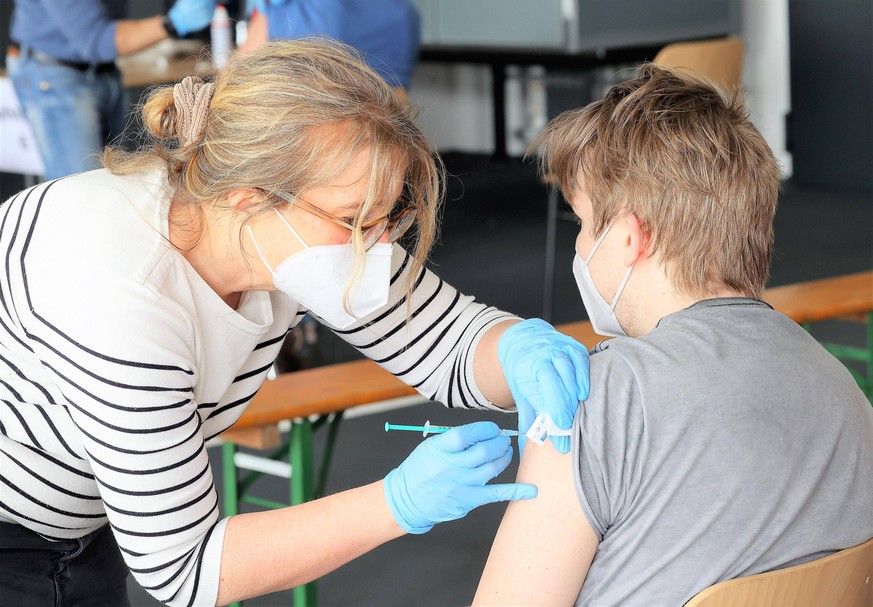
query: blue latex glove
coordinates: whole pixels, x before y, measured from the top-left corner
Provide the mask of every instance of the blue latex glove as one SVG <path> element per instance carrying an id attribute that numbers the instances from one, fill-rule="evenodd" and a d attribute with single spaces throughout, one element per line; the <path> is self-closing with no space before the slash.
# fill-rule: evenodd
<path id="1" fill-rule="evenodd" d="M 180 36 L 184 36 L 192 32 L 203 30 L 210 25 L 215 8 L 217 4 L 217 0 L 177 0 L 168 12 L 168 16 L 174 27 Z"/>
<path id="2" fill-rule="evenodd" d="M 548 413 L 558 427 L 565 430 L 570 429 L 579 403 L 587 398 L 590 388 L 588 351 L 580 342 L 556 331 L 553 326 L 541 319 L 528 319 L 512 326 L 504 332 L 498 343 L 498 358 L 517 407 L 519 427 L 519 450 L 523 451 L 526 434 L 537 415 L 543 412 Z M 551 436 L 552 443 L 559 452 L 566 453 L 570 450 L 570 436 Z"/>
<path id="3" fill-rule="evenodd" d="M 534 498 L 537 493 L 536 487 L 528 484 L 485 485 L 505 469 L 512 459 L 513 452 L 509 437 L 498 435 L 499 427 L 491 422 L 476 422 L 457 427 L 423 441 L 398 468 L 391 471 L 385 478 L 384 489 L 387 502 L 398 524 L 409 533 L 418 534 L 427 532 L 437 523 L 459 519 L 478 506 L 499 501 Z"/>

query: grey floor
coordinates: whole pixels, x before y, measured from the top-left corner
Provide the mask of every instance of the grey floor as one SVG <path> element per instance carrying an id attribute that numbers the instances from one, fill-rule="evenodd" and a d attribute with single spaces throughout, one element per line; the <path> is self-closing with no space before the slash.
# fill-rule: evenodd
<path id="1" fill-rule="evenodd" d="M 515 161 L 495 161 L 485 157 L 450 154 L 445 159 L 451 174 L 441 239 L 433 254 L 433 267 L 449 284 L 486 302 L 526 317 L 542 315 L 546 196 L 531 166 Z M 318 581 L 319 604 L 341 606 L 462 606 L 470 603 L 504 507 L 493 505 L 479 509 L 460 521 L 441 525 L 424 536 L 406 537 L 380 548 Z M 790 182 L 785 185 L 776 221 L 776 253 L 773 263 L 771 286 L 873 268 L 873 195 L 848 192 L 812 190 Z M 383 433 L 383 422 L 412 423 L 430 422 L 454 424 L 488 417 L 509 428 L 514 420 L 509 416 L 448 410 L 437 404 L 426 404 L 388 413 L 343 421 L 328 489 L 331 493 L 380 479 L 412 450 L 421 438 L 407 433 Z M 570 271 L 575 225 L 561 221 L 558 232 L 558 264 L 554 323 L 584 319 L 585 313 Z M 864 338 L 863 325 L 835 322 L 816 327 L 819 336 L 861 344 Z M 245 602 L 250 606 L 277 607 L 293 604 L 288 591 Z M 264 497 L 284 498 L 287 485 L 275 480 L 262 482 L 258 489 Z M 130 587 L 132 605 L 139 607 L 158 605 L 131 580 Z M 332 343 L 325 335 L 326 358 L 348 359 L 356 353 Z M 4 199 L 13 187 L 8 175 L 0 175 Z M 218 451 L 212 453 L 217 478 L 221 478 Z M 514 467 L 499 478 L 508 482 L 514 475 Z"/>

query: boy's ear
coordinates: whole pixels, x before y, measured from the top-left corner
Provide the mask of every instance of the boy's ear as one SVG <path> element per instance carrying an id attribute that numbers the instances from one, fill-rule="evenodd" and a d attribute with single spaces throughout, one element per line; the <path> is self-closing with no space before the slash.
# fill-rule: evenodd
<path id="1" fill-rule="evenodd" d="M 622 217 L 627 229 L 627 234 L 625 243 L 623 263 L 628 267 L 634 264 L 639 259 L 648 257 L 649 253 L 650 235 L 637 216 L 633 213 L 627 212 Z"/>
<path id="2" fill-rule="evenodd" d="M 230 191 L 227 198 L 228 206 L 235 211 L 245 212 L 254 207 L 263 200 L 264 195 L 260 189 L 251 187 L 237 188 Z"/>

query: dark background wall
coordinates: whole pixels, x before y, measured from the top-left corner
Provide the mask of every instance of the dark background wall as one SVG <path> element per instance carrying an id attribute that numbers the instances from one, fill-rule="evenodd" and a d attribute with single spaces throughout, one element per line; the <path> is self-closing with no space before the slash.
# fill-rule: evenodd
<path id="1" fill-rule="evenodd" d="M 13 7 L 13 0 L 0 0 L 0 67 L 5 68 L 5 50 L 9 42 L 9 29 L 10 19 Z"/>
<path id="2" fill-rule="evenodd" d="M 822 2 L 818 0 L 790 0 L 789 5 L 789 23 L 792 109 L 789 130 L 794 172 L 793 178 L 798 183 L 873 192 L 873 2 L 869 0 L 840 0 L 836 2 Z"/>

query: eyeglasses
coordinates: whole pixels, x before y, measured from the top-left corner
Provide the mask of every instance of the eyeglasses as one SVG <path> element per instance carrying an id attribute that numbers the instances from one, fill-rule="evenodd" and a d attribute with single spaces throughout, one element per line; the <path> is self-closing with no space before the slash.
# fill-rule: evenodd
<path id="1" fill-rule="evenodd" d="M 387 230 L 390 242 L 396 242 L 407 232 L 414 222 L 416 215 L 416 209 L 412 201 L 401 199 L 400 204 L 385 217 L 361 225 L 361 232 L 365 251 L 371 249 L 382 237 Z M 322 219 L 333 223 L 354 232 L 355 226 L 343 219 L 339 218 L 304 200 L 281 192 L 275 192 L 276 195 L 303 210 Z"/>

